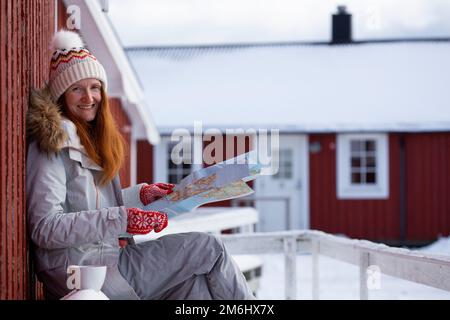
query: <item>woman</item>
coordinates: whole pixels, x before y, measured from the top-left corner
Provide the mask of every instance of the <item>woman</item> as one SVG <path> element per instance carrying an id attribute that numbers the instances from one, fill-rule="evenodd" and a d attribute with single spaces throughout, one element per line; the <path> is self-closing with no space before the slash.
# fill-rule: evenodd
<path id="1" fill-rule="evenodd" d="M 242 274 L 217 238 L 205 233 L 189 233 L 170 235 L 136 245 L 119 247 L 119 237 L 126 232 L 133 234 L 144 234 L 152 231 L 159 232 L 167 226 L 167 215 L 161 212 L 144 211 L 139 208 L 171 192 L 173 184 L 142 184 L 121 190 L 118 174 L 124 155 L 123 141 L 114 123 L 109 107 L 106 93 L 107 79 L 103 66 L 84 46 L 80 37 L 75 32 L 61 31 L 56 34 L 53 40 L 54 53 L 50 65 L 49 83 L 44 90 L 33 92 L 27 116 L 27 135 L 30 143 L 27 158 L 27 204 L 29 228 L 34 246 L 37 277 L 44 283 L 44 291 L 47 298 L 60 298 L 69 293 L 66 283 L 68 265 L 106 265 L 108 270 L 102 291 L 111 299 L 254 299 Z"/>

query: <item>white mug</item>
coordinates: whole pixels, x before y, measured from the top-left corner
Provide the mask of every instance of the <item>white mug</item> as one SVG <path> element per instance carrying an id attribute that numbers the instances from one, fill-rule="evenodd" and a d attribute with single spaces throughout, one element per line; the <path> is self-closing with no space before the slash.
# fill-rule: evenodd
<path id="1" fill-rule="evenodd" d="M 92 265 L 82 266 L 74 265 L 70 265 L 67 269 L 68 278 L 66 283 L 68 288 L 71 290 L 75 289 L 82 290 L 87 289 L 91 289 L 96 291 L 100 291 L 104 283 L 104 281 L 106 276 L 107 266 Z"/>

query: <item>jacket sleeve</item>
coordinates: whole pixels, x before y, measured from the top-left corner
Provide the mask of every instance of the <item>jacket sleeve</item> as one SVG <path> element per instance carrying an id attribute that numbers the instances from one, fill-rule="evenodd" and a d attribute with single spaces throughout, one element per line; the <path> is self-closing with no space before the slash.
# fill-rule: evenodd
<path id="1" fill-rule="evenodd" d="M 143 208 L 143 204 L 140 200 L 140 192 L 141 188 L 146 184 L 145 183 L 143 183 L 122 189 L 122 196 L 124 204 L 125 207 L 130 208 Z"/>
<path id="2" fill-rule="evenodd" d="M 115 237 L 126 231 L 127 219 L 126 209 L 122 207 L 114 207 L 97 210 L 74 212 L 63 212 L 63 206 L 66 196 L 66 175 L 62 155 L 49 155 L 39 152 L 36 142 L 32 142 L 29 147 L 27 159 L 27 180 L 26 184 L 28 220 L 31 238 L 35 244 L 42 248 L 53 249 L 70 247 L 94 242 Z"/>

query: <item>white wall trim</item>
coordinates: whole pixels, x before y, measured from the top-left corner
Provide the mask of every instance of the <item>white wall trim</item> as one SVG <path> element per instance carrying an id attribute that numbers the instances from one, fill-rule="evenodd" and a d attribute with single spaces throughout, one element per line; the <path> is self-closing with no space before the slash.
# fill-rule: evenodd
<path id="1" fill-rule="evenodd" d="M 136 184 L 137 178 L 137 141 L 135 136 L 132 132 L 131 134 L 130 143 L 130 185 L 132 186 Z"/>
<path id="2" fill-rule="evenodd" d="M 310 217 L 309 204 L 310 192 L 309 185 L 310 187 L 309 176 L 309 135 L 304 135 L 303 149 L 301 153 L 304 161 L 301 161 L 302 166 L 301 169 L 301 174 L 303 178 L 301 189 L 303 194 L 303 200 L 301 204 L 302 208 L 302 212 L 304 224 L 304 229 L 310 229 Z"/>
<path id="3" fill-rule="evenodd" d="M 167 182 L 168 177 L 167 158 L 168 146 L 168 142 L 170 142 L 170 137 L 166 136 L 162 136 L 159 144 L 155 145 L 154 144 L 153 162 L 154 182 Z"/>
<path id="4" fill-rule="evenodd" d="M 193 161 L 191 169 L 192 172 L 195 171 L 199 170 L 203 168 L 203 133 L 201 134 L 194 134 L 193 141 L 193 145 L 191 146 L 192 150 L 192 161 Z"/>

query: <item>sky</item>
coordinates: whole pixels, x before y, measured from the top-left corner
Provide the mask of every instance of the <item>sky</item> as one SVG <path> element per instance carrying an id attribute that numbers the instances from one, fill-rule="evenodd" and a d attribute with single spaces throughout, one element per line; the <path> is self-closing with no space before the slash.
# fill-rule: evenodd
<path id="1" fill-rule="evenodd" d="M 337 5 L 345 5 L 353 17 L 353 36 L 355 40 L 371 39 L 404 38 L 450 37 L 450 0 L 444 0 L 127 0 L 109 0 L 109 16 L 124 46 L 147 45 L 151 46 L 166 45 L 180 45 L 255 42 L 314 41 L 326 41 L 330 40 L 331 14 L 336 12 Z"/>

